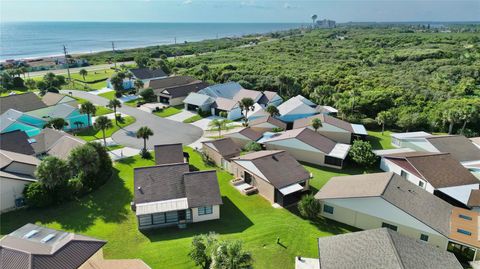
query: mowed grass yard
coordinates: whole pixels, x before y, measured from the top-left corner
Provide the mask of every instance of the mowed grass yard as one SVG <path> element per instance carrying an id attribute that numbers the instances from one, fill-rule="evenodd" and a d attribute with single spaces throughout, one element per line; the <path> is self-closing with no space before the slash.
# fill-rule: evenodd
<path id="1" fill-rule="evenodd" d="M 89 128 L 78 132 L 75 135 L 80 138 L 86 141 L 91 141 L 99 139 L 103 139 L 103 134 L 102 130 L 98 130 L 92 127 Z M 121 123 L 119 120 L 118 125 L 115 125 L 115 121 L 113 119 L 112 121 L 113 127 L 106 130 L 105 135 L 105 137 L 109 137 L 114 133 L 122 128 L 127 126 L 135 122 L 135 118 L 130 116 L 125 116 L 127 117 L 123 117 L 123 121 Z M 93 121 L 92 124 L 94 123 Z"/>
<path id="2" fill-rule="evenodd" d="M 165 108 L 160 111 L 156 112 L 153 112 L 153 114 L 157 115 L 157 116 L 165 118 L 179 113 L 182 112 L 183 106 L 184 105 L 180 105 L 178 106 L 174 106 Z"/>
<path id="3" fill-rule="evenodd" d="M 223 201 L 220 220 L 191 224 L 186 229 L 170 228 L 157 229 L 143 233 L 137 230 L 136 218 L 129 205 L 133 198 L 133 167 L 154 166 L 154 160 L 142 160 L 137 156 L 116 163 L 114 177 L 98 190 L 81 199 L 46 209 L 26 209 L 4 214 L 1 218 L 0 234 L 6 234 L 29 222 L 88 235 L 109 241 L 103 250 L 107 258 L 140 258 L 153 268 L 193 268 L 194 264 L 187 256 L 193 235 L 214 231 L 224 239 L 234 239 L 243 240 L 245 248 L 253 254 L 255 268 L 294 268 L 294 256 L 318 257 L 317 238 L 352 231 L 353 229 L 334 222 L 324 220 L 317 223 L 312 223 L 298 216 L 294 210 L 276 209 L 259 195 L 243 196 L 229 184 L 231 175 L 221 170 L 217 172 Z M 321 186 L 329 177 L 355 171 L 320 170 L 314 167 L 306 167 L 314 173 L 313 186 Z M 201 170 L 212 169 L 204 164 L 199 154 L 190 149 L 185 149 L 190 155 L 190 164 Z M 276 243 L 277 238 L 280 238 L 281 245 Z"/>

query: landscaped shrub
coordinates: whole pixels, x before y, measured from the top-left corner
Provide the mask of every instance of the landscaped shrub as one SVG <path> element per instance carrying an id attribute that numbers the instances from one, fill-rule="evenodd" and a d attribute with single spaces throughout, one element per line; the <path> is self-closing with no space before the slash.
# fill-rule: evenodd
<path id="1" fill-rule="evenodd" d="M 143 148 L 140 152 L 140 156 L 144 159 L 150 159 L 152 158 L 151 154 L 148 150 L 144 149 Z"/>
<path id="2" fill-rule="evenodd" d="M 14 77 L 12 82 L 13 86 L 13 87 L 18 88 L 23 88 L 24 86 L 24 80 L 20 77 Z"/>
<path id="3" fill-rule="evenodd" d="M 363 167 L 369 167 L 373 165 L 376 161 L 377 160 L 377 156 L 373 153 L 373 149 L 371 145 L 368 141 L 356 140 L 355 140 L 349 152 L 349 155 L 354 162 Z"/>
<path id="4" fill-rule="evenodd" d="M 315 199 L 315 198 L 312 194 L 308 194 L 308 195 L 303 196 L 297 205 L 300 213 L 303 217 L 308 219 L 313 220 L 319 215 L 321 207 L 319 201 Z"/>
<path id="5" fill-rule="evenodd" d="M 156 96 L 153 90 L 154 89 L 148 88 L 142 91 L 141 91 L 139 95 L 142 97 L 145 102 L 155 102 L 156 100 Z"/>
<path id="6" fill-rule="evenodd" d="M 244 150 L 247 151 L 258 151 L 262 150 L 262 146 L 259 143 L 252 141 L 250 142 L 249 143 L 245 145 Z"/>
<path id="7" fill-rule="evenodd" d="M 26 185 L 23 191 L 23 195 L 25 199 L 27 205 L 31 207 L 44 207 L 52 204 L 53 202 L 53 195 L 39 182 L 33 182 L 32 184 Z"/>
<path id="8" fill-rule="evenodd" d="M 277 132 L 281 132 L 284 131 L 283 128 L 277 127 L 274 128 L 270 131 L 275 133 Z"/>

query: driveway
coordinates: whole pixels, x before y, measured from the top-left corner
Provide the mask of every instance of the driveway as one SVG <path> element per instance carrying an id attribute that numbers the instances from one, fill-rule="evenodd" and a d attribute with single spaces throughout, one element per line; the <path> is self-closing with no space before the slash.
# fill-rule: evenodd
<path id="1" fill-rule="evenodd" d="M 116 132 L 112 135 L 112 139 L 119 144 L 128 147 L 139 149 L 143 148 L 143 139 L 136 139 L 136 131 L 143 126 L 148 126 L 155 134 L 147 140 L 147 148 L 152 150 L 155 144 L 170 143 L 180 143 L 187 145 L 192 143 L 200 138 L 203 133 L 202 129 L 192 125 L 174 121 L 156 116 L 150 113 L 131 107 L 125 105 L 117 109 L 118 112 L 132 116 L 136 118 L 136 122 Z M 74 97 L 78 97 L 86 99 L 95 104 L 104 106 L 108 104 L 109 100 L 100 96 L 94 95 L 84 91 L 70 90 L 63 90 L 62 94 L 68 94 L 68 92 L 72 92 Z"/>
<path id="2" fill-rule="evenodd" d="M 189 118 L 197 114 L 190 111 L 184 110 L 183 111 L 177 114 L 173 115 L 169 117 L 167 117 L 167 119 L 179 122 L 183 122 L 184 120 Z"/>

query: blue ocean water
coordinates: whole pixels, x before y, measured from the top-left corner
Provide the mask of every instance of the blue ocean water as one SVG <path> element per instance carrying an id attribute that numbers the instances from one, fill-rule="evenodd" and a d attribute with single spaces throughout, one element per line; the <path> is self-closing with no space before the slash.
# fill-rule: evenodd
<path id="1" fill-rule="evenodd" d="M 1 22 L 0 27 L 0 60 L 28 58 L 63 54 L 63 44 L 67 47 L 69 53 L 86 53 L 99 51 L 110 50 L 112 40 L 117 48 L 122 49 L 174 43 L 175 37 L 177 42 L 196 41 L 221 37 L 230 37 L 256 33 L 266 33 L 274 31 L 298 28 L 302 24 L 294 23 L 162 23 L 102 22 Z"/>

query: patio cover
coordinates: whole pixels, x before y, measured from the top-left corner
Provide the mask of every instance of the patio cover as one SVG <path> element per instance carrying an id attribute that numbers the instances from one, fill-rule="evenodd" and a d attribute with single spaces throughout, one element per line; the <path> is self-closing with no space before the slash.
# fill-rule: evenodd
<path id="1" fill-rule="evenodd" d="M 145 203 L 137 204 L 136 207 L 136 215 L 143 215 L 157 213 L 167 212 L 171 211 L 184 210 L 189 208 L 187 198 L 181 198 L 177 199 L 174 199 L 156 202 Z"/>
<path id="2" fill-rule="evenodd" d="M 296 184 L 290 185 L 286 187 L 279 189 L 279 190 L 283 195 L 287 195 L 301 190 L 304 188 L 299 184 L 297 182 Z"/>

